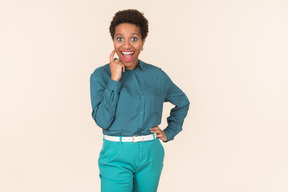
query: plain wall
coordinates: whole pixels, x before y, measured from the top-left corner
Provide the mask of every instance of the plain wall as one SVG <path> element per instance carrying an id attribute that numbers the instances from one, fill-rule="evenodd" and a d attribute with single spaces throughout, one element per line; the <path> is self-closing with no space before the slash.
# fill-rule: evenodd
<path id="1" fill-rule="evenodd" d="M 189 191 L 194 192 L 288 192 L 288 125 L 287 121 L 288 113 L 288 2 L 283 0 L 220 0 L 155 1 L 125 0 L 121 1 L 65 0 L 24 0 L 1 0 L 0 5 L 0 144 L 0 192 L 87 192 L 100 191 L 100 182 L 97 162 L 102 142 L 102 133 L 91 117 L 89 78 L 94 69 L 109 62 L 109 56 L 114 47 L 108 30 L 110 22 L 116 11 L 129 8 L 136 8 L 143 12 L 150 24 L 149 32 L 144 49 L 139 58 L 147 62 L 162 68 L 187 95 L 191 103 L 188 115 L 184 123 L 183 130 L 172 142 L 163 143 L 165 150 L 165 161 L 158 192 Z M 173 105 L 165 103 L 161 128 L 165 128 L 167 116 Z"/>

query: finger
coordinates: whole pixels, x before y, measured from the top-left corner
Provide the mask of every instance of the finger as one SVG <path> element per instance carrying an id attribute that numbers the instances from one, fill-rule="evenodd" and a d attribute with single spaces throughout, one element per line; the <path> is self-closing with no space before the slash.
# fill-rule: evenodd
<path id="1" fill-rule="evenodd" d="M 156 137 L 161 138 L 163 136 L 160 132 L 159 134 L 156 134 Z"/>
<path id="2" fill-rule="evenodd" d="M 111 54 L 110 55 L 110 63 L 114 61 L 114 55 L 116 51 L 117 50 L 113 50 Z"/>
<path id="3" fill-rule="evenodd" d="M 158 127 L 154 127 L 149 130 L 158 130 L 163 131 Z"/>
<path id="4" fill-rule="evenodd" d="M 157 129 L 155 130 L 151 130 L 151 132 L 159 134 L 162 133 L 162 130 Z"/>
<path id="5" fill-rule="evenodd" d="M 152 128 L 149 130 L 154 131 L 160 130 L 157 128 Z"/>
<path id="6" fill-rule="evenodd" d="M 118 64 L 122 64 L 119 58 L 114 60 L 111 62 L 116 62 Z"/>
<path id="7" fill-rule="evenodd" d="M 159 128 L 160 129 L 158 125 L 153 127 L 150 129 L 155 129 Z"/>
<path id="8" fill-rule="evenodd" d="M 126 65 L 122 64 L 123 72 L 125 72 L 125 66 Z"/>
<path id="9" fill-rule="evenodd" d="M 153 128 L 157 129 L 160 129 L 160 127 L 158 125 Z"/>

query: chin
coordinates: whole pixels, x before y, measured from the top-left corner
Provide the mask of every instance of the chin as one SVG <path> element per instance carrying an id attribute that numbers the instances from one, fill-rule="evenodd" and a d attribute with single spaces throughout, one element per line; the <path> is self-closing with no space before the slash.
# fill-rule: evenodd
<path id="1" fill-rule="evenodd" d="M 128 67 L 128 66 L 132 66 L 133 65 L 133 61 L 128 62 L 126 61 L 121 60 L 121 61 L 124 65 Z"/>
<path id="2" fill-rule="evenodd" d="M 128 68 L 132 66 L 132 63 L 124 63 L 124 65 L 127 69 Z"/>

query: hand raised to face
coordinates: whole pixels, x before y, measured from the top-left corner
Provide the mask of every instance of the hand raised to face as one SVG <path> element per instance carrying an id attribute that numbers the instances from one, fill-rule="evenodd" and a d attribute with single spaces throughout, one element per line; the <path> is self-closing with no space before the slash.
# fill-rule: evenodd
<path id="1" fill-rule="evenodd" d="M 122 73 L 123 72 L 125 72 L 125 67 L 123 63 L 122 63 L 120 59 L 118 59 L 114 60 L 114 55 L 116 51 L 114 49 L 110 55 L 110 64 L 109 62 L 111 74 L 111 79 L 115 81 L 119 81 L 121 79 Z"/>

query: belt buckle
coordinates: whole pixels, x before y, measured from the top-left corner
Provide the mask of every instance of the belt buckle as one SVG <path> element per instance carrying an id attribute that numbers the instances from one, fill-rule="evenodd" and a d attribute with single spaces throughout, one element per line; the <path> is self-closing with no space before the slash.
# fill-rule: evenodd
<path id="1" fill-rule="evenodd" d="M 143 136 L 139 136 L 135 135 L 136 136 L 132 136 L 132 142 L 135 143 L 140 142 L 138 141 L 137 140 L 136 142 L 135 137 L 141 137 L 141 140 L 140 141 L 144 141 L 144 137 Z"/>

